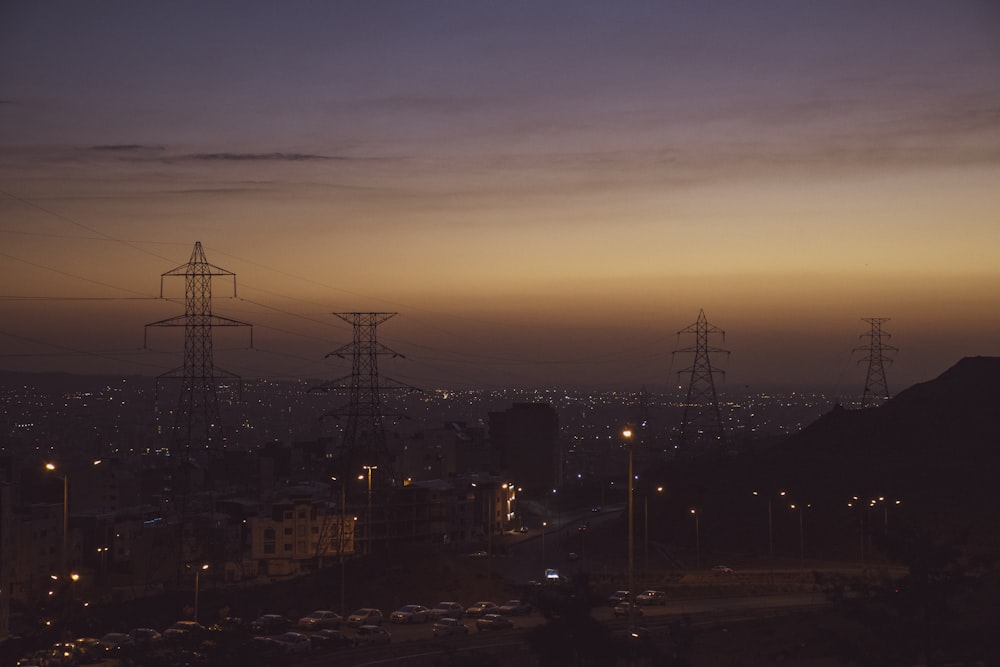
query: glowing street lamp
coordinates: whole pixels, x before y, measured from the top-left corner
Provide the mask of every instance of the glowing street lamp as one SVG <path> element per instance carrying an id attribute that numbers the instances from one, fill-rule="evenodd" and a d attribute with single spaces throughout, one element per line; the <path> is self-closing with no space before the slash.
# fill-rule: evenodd
<path id="1" fill-rule="evenodd" d="M 68 474 L 60 474 L 63 482 L 62 542 L 61 565 L 61 573 L 66 574 L 68 571 Z M 55 464 L 50 462 L 45 464 L 45 469 L 51 472 L 57 469 Z"/>
<path id="2" fill-rule="evenodd" d="M 361 467 L 367 471 L 367 493 L 366 544 L 367 553 L 370 553 L 372 544 L 372 472 L 379 467 L 375 465 L 365 465 Z"/>
<path id="3" fill-rule="evenodd" d="M 790 509 L 798 512 L 799 524 L 800 562 L 804 562 L 804 542 L 803 519 L 803 510 L 811 507 L 811 504 L 797 504 L 793 503 L 789 505 Z"/>
<path id="4" fill-rule="evenodd" d="M 769 496 L 767 500 L 768 504 L 768 515 L 769 537 L 769 554 L 772 559 L 774 554 L 773 543 L 773 521 L 772 502 L 772 498 Z M 786 491 L 779 491 L 778 496 L 783 497 L 786 495 Z M 760 496 L 761 494 L 757 491 L 753 491 L 753 496 Z"/>
<path id="5" fill-rule="evenodd" d="M 209 568 L 209 564 L 205 563 L 197 567 L 192 567 L 189 563 L 186 567 L 194 570 L 195 575 L 194 594 L 193 619 L 196 623 L 198 621 L 199 609 L 200 575 L 202 571 L 207 571 Z"/>
<path id="6" fill-rule="evenodd" d="M 699 522 L 700 514 L 696 508 L 690 508 L 690 513 L 694 519 L 696 543 L 696 568 L 700 570 L 700 529 Z"/>
<path id="7" fill-rule="evenodd" d="M 650 493 L 644 494 L 644 566 L 647 573 L 649 570 L 649 497 Z M 657 493 L 661 493 L 665 490 L 663 486 L 659 486 L 655 489 Z"/>
<path id="8" fill-rule="evenodd" d="M 624 445 L 627 450 L 627 516 L 628 526 L 627 537 L 628 541 L 627 550 L 627 569 L 628 589 L 630 594 L 634 594 L 633 580 L 634 576 L 634 511 L 633 488 L 633 431 L 629 428 L 625 428 L 621 433 Z"/>

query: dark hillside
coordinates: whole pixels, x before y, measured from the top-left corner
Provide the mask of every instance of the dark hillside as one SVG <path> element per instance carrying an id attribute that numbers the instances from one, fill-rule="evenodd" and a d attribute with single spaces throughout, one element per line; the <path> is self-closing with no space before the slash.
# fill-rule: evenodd
<path id="1" fill-rule="evenodd" d="M 980 552 L 1000 551 L 1000 484 L 997 480 L 1000 457 L 1000 357 L 967 357 L 933 380 L 910 387 L 877 409 L 849 410 L 837 407 L 808 427 L 769 448 L 724 458 L 667 463 L 653 475 L 667 481 L 678 502 L 704 508 L 704 522 L 713 514 L 726 523 L 704 537 L 720 547 L 743 550 L 749 545 L 759 552 L 768 547 L 766 498 L 771 498 L 775 552 L 799 550 L 800 528 L 787 505 L 791 502 L 811 504 L 808 521 L 813 533 L 809 542 L 813 549 L 834 550 L 817 556 L 837 557 L 837 548 L 857 554 L 859 522 L 865 523 L 867 533 L 877 533 L 878 524 L 904 521 L 914 530 Z M 866 503 L 881 497 L 893 503 L 892 510 L 877 504 L 861 517 L 846 505 L 856 495 Z M 671 530 L 687 532 L 682 507 L 676 507 Z"/>

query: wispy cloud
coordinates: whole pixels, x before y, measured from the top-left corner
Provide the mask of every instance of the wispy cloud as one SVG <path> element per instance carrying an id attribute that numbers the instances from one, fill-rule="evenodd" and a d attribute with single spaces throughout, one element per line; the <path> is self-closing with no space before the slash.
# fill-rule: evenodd
<path id="1" fill-rule="evenodd" d="M 163 146 L 155 145 L 131 144 L 110 144 L 108 145 L 99 145 L 91 146 L 91 150 L 97 151 L 116 152 L 132 152 L 159 151 L 165 150 Z"/>
<path id="2" fill-rule="evenodd" d="M 270 153 L 202 153 L 180 156 L 173 159 L 208 161 L 235 161 L 239 162 L 252 161 L 299 162 L 306 161 L 332 161 L 353 159 L 342 156 L 330 156 L 315 154 L 272 152 Z"/>

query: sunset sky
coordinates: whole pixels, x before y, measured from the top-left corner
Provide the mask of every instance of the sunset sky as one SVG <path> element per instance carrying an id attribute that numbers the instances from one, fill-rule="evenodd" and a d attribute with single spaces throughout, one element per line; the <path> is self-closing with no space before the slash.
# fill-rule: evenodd
<path id="1" fill-rule="evenodd" d="M 222 330 L 215 338 L 215 364 L 245 377 L 340 377 L 348 367 L 323 355 L 351 341 L 351 330 L 333 311 L 398 311 L 379 330 L 379 341 L 407 357 L 380 362 L 383 374 L 422 387 L 576 386 L 630 389 L 673 385 L 690 358 L 670 353 L 694 342 L 676 335 L 703 311 L 725 332 L 725 386 L 822 386 L 861 393 L 864 317 L 884 317 L 897 352 L 887 375 L 891 392 L 934 377 L 965 355 L 1000 355 L 1000 4 L 992 0 L 788 1 L 465 1 L 194 2 L 25 0 L 0 7 L 0 369 L 158 374 L 180 365 L 181 331 L 153 330 L 143 349 L 144 324 L 183 313 L 183 280 L 165 280 L 168 301 L 159 300 L 161 274 L 187 261 L 197 240 L 211 263 L 236 273 L 237 299 L 224 281 L 215 282 L 215 313 L 254 324 L 254 351 L 244 330 Z"/>

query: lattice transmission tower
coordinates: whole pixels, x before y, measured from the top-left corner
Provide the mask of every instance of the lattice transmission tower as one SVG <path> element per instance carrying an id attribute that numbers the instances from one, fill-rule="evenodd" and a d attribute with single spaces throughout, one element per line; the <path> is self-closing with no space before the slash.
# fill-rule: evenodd
<path id="1" fill-rule="evenodd" d="M 379 375 L 378 356 L 404 357 L 402 355 L 377 342 L 376 330 L 379 325 L 398 314 L 385 312 L 338 312 L 333 314 L 352 325 L 353 341 L 326 355 L 351 359 L 352 367 L 351 374 L 324 384 L 319 389 L 326 391 L 339 387 L 346 390 L 348 398 L 347 404 L 324 415 L 345 419 L 339 451 L 335 454 L 341 473 L 352 475 L 367 467 L 369 476 L 372 468 L 377 468 L 376 485 L 384 486 L 396 483 L 393 461 L 388 450 L 381 403 L 384 390 L 416 389 Z"/>
<path id="2" fill-rule="evenodd" d="M 870 324 L 870 331 L 859 338 L 868 338 L 868 344 L 854 349 L 866 352 L 867 356 L 860 360 L 858 364 L 867 362 L 867 373 L 861 401 L 861 408 L 877 407 L 890 398 L 886 377 L 885 365 L 891 365 L 892 361 L 886 354 L 893 352 L 899 352 L 897 348 L 886 343 L 892 336 L 882 330 L 882 324 L 890 318 L 861 318 Z"/>
<path id="3" fill-rule="evenodd" d="M 720 333 L 724 342 L 725 332 L 708 322 L 702 308 L 699 312 L 696 322 L 677 332 L 678 340 L 682 334 L 693 334 L 695 338 L 695 346 L 677 350 L 672 354 L 683 353 L 693 354 L 692 363 L 690 367 L 678 371 L 678 377 L 688 373 L 689 378 L 680 429 L 679 445 L 682 449 L 698 444 L 721 444 L 724 436 L 723 424 L 718 402 L 714 379 L 715 373 L 724 374 L 724 370 L 712 367 L 711 354 L 729 354 L 729 350 L 709 346 L 710 336 Z"/>
<path id="4" fill-rule="evenodd" d="M 149 327 L 183 327 L 185 331 L 183 365 L 157 377 L 157 394 L 161 380 L 181 380 L 181 388 L 170 441 L 172 454 L 177 455 L 180 448 L 186 460 L 195 455 L 211 455 L 224 446 L 224 435 L 222 427 L 217 389 L 222 381 L 240 382 L 238 375 L 217 368 L 214 364 L 212 328 L 217 327 L 251 327 L 248 323 L 216 315 L 212 311 L 212 277 L 232 277 L 234 298 L 236 294 L 235 273 L 220 268 L 208 263 L 200 242 L 196 242 L 189 261 L 161 275 L 160 297 L 163 298 L 164 279 L 171 277 L 183 277 L 185 281 L 185 314 L 146 324 L 147 335 Z M 252 329 L 250 344 L 252 348 Z"/>

